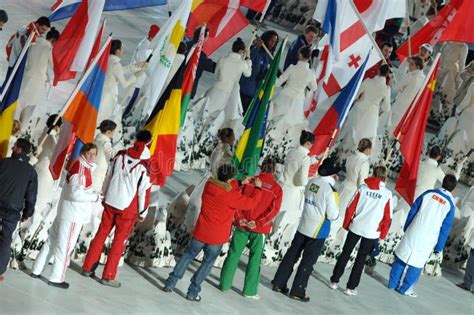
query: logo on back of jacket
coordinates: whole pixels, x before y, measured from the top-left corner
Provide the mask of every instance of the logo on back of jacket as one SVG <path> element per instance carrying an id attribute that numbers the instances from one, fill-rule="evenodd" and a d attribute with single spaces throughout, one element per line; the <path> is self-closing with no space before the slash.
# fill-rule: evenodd
<path id="1" fill-rule="evenodd" d="M 372 191 L 367 191 L 366 194 L 367 197 L 374 199 L 381 199 L 382 197 L 383 196 L 379 193 Z"/>

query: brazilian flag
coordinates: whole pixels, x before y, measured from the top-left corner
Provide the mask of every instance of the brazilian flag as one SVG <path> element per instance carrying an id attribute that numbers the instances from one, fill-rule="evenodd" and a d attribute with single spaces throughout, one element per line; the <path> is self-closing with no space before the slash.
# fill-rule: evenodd
<path id="1" fill-rule="evenodd" d="M 270 103 L 274 93 L 277 76 L 284 43 L 282 43 L 277 52 L 269 69 L 260 85 L 257 93 L 254 97 L 246 114 L 243 122 L 245 129 L 238 143 L 233 160 L 234 165 L 237 169 L 238 173 L 236 177 L 239 179 L 255 175 L 263 146 L 267 123 Z"/>

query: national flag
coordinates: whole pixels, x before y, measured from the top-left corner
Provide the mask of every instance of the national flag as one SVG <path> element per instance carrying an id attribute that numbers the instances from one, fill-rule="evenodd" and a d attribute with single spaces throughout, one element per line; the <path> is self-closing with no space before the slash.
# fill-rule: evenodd
<path id="1" fill-rule="evenodd" d="M 463 43 L 474 44 L 474 19 L 472 18 L 474 13 L 474 1 L 464 0 L 461 4 L 456 14 L 448 26 L 443 32 L 438 42 L 444 42 L 448 41 L 457 42 Z"/>
<path id="2" fill-rule="evenodd" d="M 58 82 L 74 78 L 77 72 L 84 71 L 95 41 L 105 0 L 83 0 L 65 27 L 58 40 L 55 44 L 53 48 L 54 80 L 53 85 L 57 85 Z"/>
<path id="3" fill-rule="evenodd" d="M 167 177 L 173 174 L 176 151 L 177 140 L 180 127 L 181 115 L 182 88 L 183 75 L 185 64 L 183 63 L 172 79 L 157 103 L 152 112 L 145 125 L 145 129 L 152 133 L 152 140 L 150 148 L 151 156 L 150 172 L 152 183 L 160 186 L 164 186 Z"/>
<path id="4" fill-rule="evenodd" d="M 244 131 L 238 143 L 233 160 L 234 165 L 237 169 L 238 173 L 237 177 L 242 178 L 255 175 L 257 169 L 258 163 L 263 147 L 266 130 L 269 109 L 271 105 L 271 101 L 274 93 L 276 80 L 277 78 L 282 51 L 286 44 L 286 39 L 281 45 L 277 52 L 269 69 L 266 74 L 264 79 L 260 84 L 257 94 L 255 95 L 245 116 L 243 123 L 245 127 Z"/>
<path id="5" fill-rule="evenodd" d="M 111 44 L 111 38 L 109 38 L 101 49 L 99 53 L 88 69 L 76 88 L 76 92 L 71 97 L 69 101 L 65 112 L 63 116 L 63 122 L 66 127 L 62 130 L 60 140 L 56 146 L 54 154 L 49 167 L 52 175 L 55 180 L 60 177 L 61 171 L 67 156 L 71 155 L 68 166 L 78 157 L 80 150 L 85 143 L 93 142 L 97 124 L 97 120 L 101 98 L 102 96 Z"/>
<path id="6" fill-rule="evenodd" d="M 316 104 L 321 104 L 330 97 L 340 92 L 343 87 L 347 84 L 358 70 L 366 57 L 368 52 L 374 45 L 370 35 L 366 31 L 354 8 L 349 1 L 335 0 L 323 0 L 318 2 L 315 14 L 315 18 L 321 21 L 325 30 L 328 34 L 321 41 L 324 47 L 321 56 L 321 60 L 316 71 L 318 87 L 316 94 Z M 377 54 L 371 54 L 367 64 L 369 68 L 378 62 L 382 58 Z M 313 119 L 309 118 L 310 124 L 314 124 Z"/>
<path id="7" fill-rule="evenodd" d="M 198 41 L 193 48 L 191 55 L 185 69 L 182 87 L 182 92 L 183 94 L 181 108 L 181 123 L 180 121 L 181 128 L 184 124 L 188 107 L 191 97 L 197 69 L 199 62 L 200 56 L 204 42 L 206 27 L 202 27 L 200 35 Z"/>
<path id="8" fill-rule="evenodd" d="M 409 49 L 411 45 L 411 55 L 418 54 L 422 44 L 427 43 L 431 44 L 434 47 L 443 37 L 443 33 L 447 30 L 449 31 L 444 39 L 445 41 L 450 40 L 458 41 L 471 38 L 471 44 L 473 39 L 472 30 L 474 26 L 472 16 L 473 4 L 472 0 L 462 1 L 464 0 L 451 0 L 448 4 L 441 9 L 438 14 L 434 16 L 431 20 L 412 36 L 395 51 L 400 61 L 403 62 L 410 54 Z M 458 12 L 462 12 L 459 19 L 456 19 Z M 457 22 L 453 24 L 454 18 Z M 467 10 L 464 12 L 460 11 L 462 10 Z"/>
<path id="9" fill-rule="evenodd" d="M 99 31 L 98 30 L 97 35 L 93 46 L 87 63 L 86 68 L 89 68 L 90 65 L 97 55 L 99 51 L 102 37 L 103 35 L 106 23 L 106 20 L 104 19 L 101 24 Z"/>
<path id="10" fill-rule="evenodd" d="M 150 48 L 154 51 L 146 69 L 147 74 L 149 79 L 147 80 L 143 89 L 144 93 L 141 100 L 136 102 L 145 102 L 143 112 L 146 118 L 157 103 L 164 89 L 166 80 L 171 69 L 176 56 L 179 45 L 183 39 L 187 21 L 191 10 L 192 0 L 183 0 L 178 8 L 174 11 L 172 15 L 161 28 L 159 32 L 154 38 L 150 44 Z"/>
<path id="11" fill-rule="evenodd" d="M 395 188 L 398 193 L 405 199 L 407 203 L 411 205 L 414 201 L 420 158 L 423 146 L 426 127 L 432 99 L 436 84 L 436 80 L 439 66 L 439 53 L 435 60 L 434 65 L 427 76 L 422 89 L 419 93 L 417 97 L 406 112 L 394 132 L 397 137 L 400 144 L 400 151 L 403 157 L 403 164 Z"/>
<path id="12" fill-rule="evenodd" d="M 134 1 L 126 0 L 105 0 L 104 11 L 111 11 L 126 10 L 144 7 L 161 5 L 165 5 L 167 2 L 167 0 L 132 0 Z M 53 11 L 49 17 L 50 21 L 55 21 L 71 17 L 75 13 L 79 6 L 82 0 L 57 0 L 53 5 L 50 10 Z"/>
<path id="13" fill-rule="evenodd" d="M 209 56 L 231 38 L 247 26 L 250 22 L 240 10 L 242 8 L 249 9 L 261 13 L 267 8 L 268 0 L 194 0 L 193 4 L 192 13 L 186 30 L 188 38 L 192 38 L 195 30 L 205 22 L 209 30 L 209 37 L 204 45 L 203 52 Z"/>
<path id="14" fill-rule="evenodd" d="M 347 116 L 356 96 L 363 78 L 369 60 L 371 55 L 370 50 L 369 53 L 366 57 L 363 63 L 356 72 L 349 82 L 341 91 L 341 92 L 327 111 L 313 132 L 316 138 L 316 140 L 310 151 L 310 156 L 319 155 L 325 151 L 328 147 L 332 146 L 331 140 L 335 139 L 343 124 Z"/>
<path id="15" fill-rule="evenodd" d="M 406 5 L 406 0 L 354 0 L 354 3 L 357 9 L 360 14 L 363 21 L 367 28 L 371 32 L 375 32 L 380 30 L 384 28 L 386 20 L 394 18 L 405 18 L 407 10 Z"/>
<path id="16" fill-rule="evenodd" d="M 8 151 L 9 143 L 14 121 L 14 115 L 19 102 L 19 96 L 24 73 L 28 50 L 29 48 L 29 42 L 23 49 L 22 53 L 17 60 L 14 67 L 18 68 L 15 73 L 12 71 L 8 72 L 0 90 L 3 94 L 3 98 L 0 104 L 0 158 L 5 158 Z M 11 81 L 8 87 L 7 84 Z M 31 41 L 31 35 L 30 37 L 30 43 Z"/>

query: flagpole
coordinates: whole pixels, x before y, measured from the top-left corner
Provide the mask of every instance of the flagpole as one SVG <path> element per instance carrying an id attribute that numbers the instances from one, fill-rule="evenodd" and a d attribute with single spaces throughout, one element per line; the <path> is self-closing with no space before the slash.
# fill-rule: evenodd
<path id="1" fill-rule="evenodd" d="M 403 125 L 420 98 L 422 93 L 422 89 L 423 89 L 427 86 L 432 75 L 435 67 L 431 67 L 431 68 L 424 81 L 422 87 L 418 92 L 414 100 L 411 104 L 411 105 L 407 110 L 408 114 L 405 115 L 401 118 L 405 120 L 398 123 L 402 125 Z M 401 134 L 401 129 L 400 129 L 392 143 L 385 159 L 385 164 L 386 166 L 389 160 L 390 160 L 391 156 L 393 153 L 395 146 L 398 141 Z M 433 65 L 436 65 L 440 58 L 441 54 L 439 53 L 438 52 L 434 60 Z"/>
<path id="2" fill-rule="evenodd" d="M 29 36 L 16 61 L 13 69 L 8 78 L 1 95 L 0 96 L 0 102 L 4 100 L 3 99 L 8 91 L 8 90 L 23 59 L 24 58 L 29 47 L 30 46 L 34 36 L 35 36 L 34 32 L 32 32 Z"/>
<path id="3" fill-rule="evenodd" d="M 409 8 L 408 9 L 409 5 L 408 0 L 406 0 L 406 17 L 407 29 L 407 33 L 408 39 L 407 37 L 408 45 L 408 53 L 410 58 L 412 55 L 411 38 L 411 33 L 410 35 L 411 30 L 410 29 L 410 25 Z"/>
<path id="4" fill-rule="evenodd" d="M 265 17 L 269 7 L 271 0 L 267 0 L 266 4 L 262 12 L 259 20 L 258 21 L 257 25 L 254 29 L 252 33 L 251 40 L 250 40 L 248 45 L 247 46 L 247 56 L 250 56 L 250 48 L 253 42 L 257 37 L 257 33 Z M 273 56 L 269 51 L 267 47 L 266 48 L 264 44 L 262 45 L 267 53 L 271 58 L 273 61 Z"/>
<path id="5" fill-rule="evenodd" d="M 388 62 L 384 56 L 375 40 L 372 35 L 372 32 L 368 30 L 368 29 L 359 12 L 353 1 L 354 0 L 350 0 L 352 1 L 349 1 L 357 16 L 366 33 L 367 33 L 375 49 L 385 64 L 388 64 Z"/>

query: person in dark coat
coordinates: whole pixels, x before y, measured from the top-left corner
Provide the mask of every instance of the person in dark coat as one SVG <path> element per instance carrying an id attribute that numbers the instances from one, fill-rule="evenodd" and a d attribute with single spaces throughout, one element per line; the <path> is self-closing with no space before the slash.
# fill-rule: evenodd
<path id="1" fill-rule="evenodd" d="M 250 58 L 252 62 L 252 73 L 250 77 L 246 77 L 242 76 L 240 80 L 240 95 L 244 112 L 245 114 L 253 98 L 257 92 L 260 83 L 264 78 L 269 67 L 272 61 L 272 59 L 263 47 L 263 43 L 269 51 L 269 52 L 273 54 L 280 38 L 274 30 L 270 30 L 263 33 L 261 37 L 256 40 L 255 45 L 252 46 L 250 52 Z"/>
<path id="2" fill-rule="evenodd" d="M 24 222 L 33 215 L 37 196 L 38 181 L 36 172 L 32 166 L 28 163 L 29 159 L 27 156 L 31 151 L 32 145 L 27 139 L 18 139 L 14 145 L 12 151 L 12 157 L 4 159 L 0 159 L 0 282 L 4 280 L 3 275 L 6 271 L 10 257 L 10 248 L 12 241 L 12 235 L 16 228 L 19 221 Z"/>
<path id="3" fill-rule="evenodd" d="M 306 46 L 312 46 L 315 41 L 316 41 L 318 37 L 319 31 L 317 27 L 313 25 L 308 25 L 305 29 L 304 34 L 298 36 L 296 40 L 292 42 L 288 51 L 285 61 L 283 70 L 285 70 L 291 65 L 295 65 L 299 62 L 299 57 L 298 53 L 300 48 Z M 312 51 L 312 58 L 310 59 L 317 57 L 319 54 L 319 50 L 316 49 Z"/>

